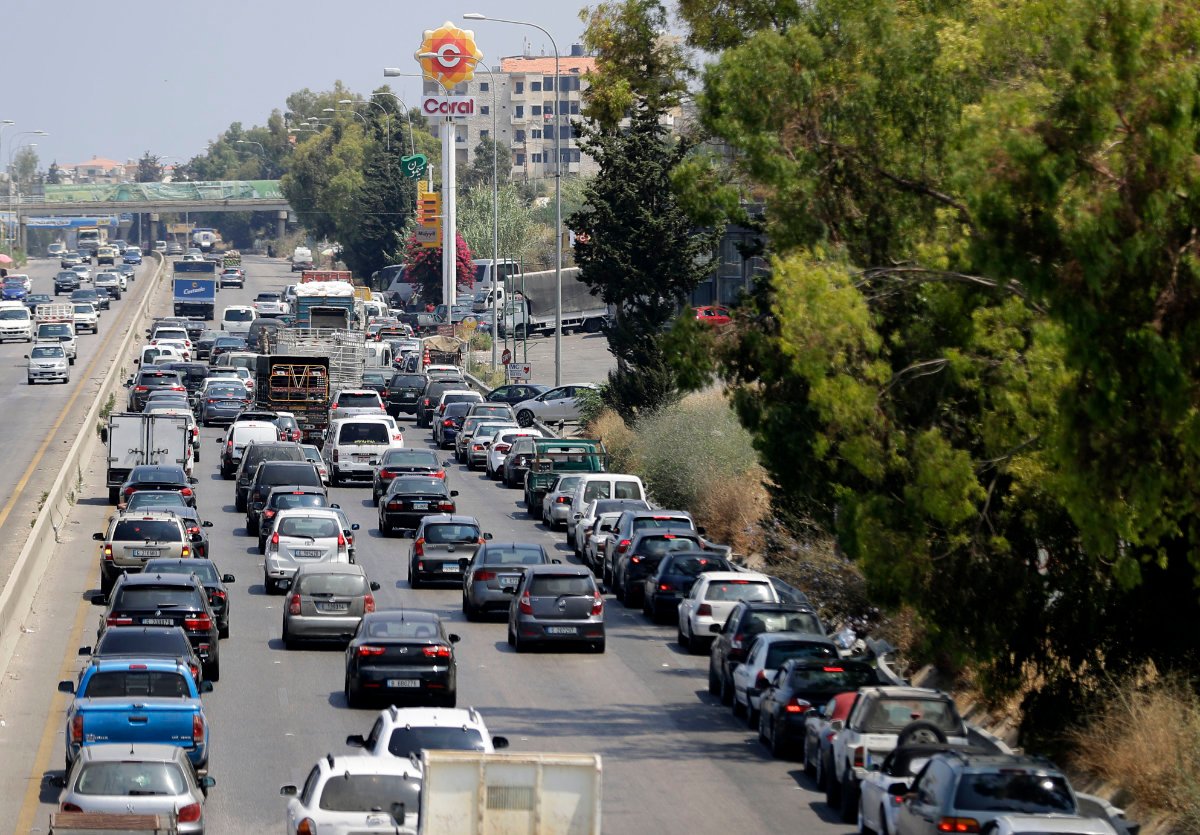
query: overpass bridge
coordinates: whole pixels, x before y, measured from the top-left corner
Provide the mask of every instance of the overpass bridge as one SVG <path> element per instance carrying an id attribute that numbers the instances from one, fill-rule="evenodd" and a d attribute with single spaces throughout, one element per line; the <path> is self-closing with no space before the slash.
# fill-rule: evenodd
<path id="1" fill-rule="evenodd" d="M 23 242 L 27 228 L 58 226 L 54 219 L 66 218 L 149 215 L 150 241 L 159 238 L 157 227 L 160 213 L 276 211 L 278 237 L 282 237 L 284 224 L 291 210 L 278 180 L 253 180 L 249 181 L 200 181 L 104 184 L 43 185 L 33 194 L 15 196 L 0 221 L 3 225 L 16 228 L 16 233 Z"/>

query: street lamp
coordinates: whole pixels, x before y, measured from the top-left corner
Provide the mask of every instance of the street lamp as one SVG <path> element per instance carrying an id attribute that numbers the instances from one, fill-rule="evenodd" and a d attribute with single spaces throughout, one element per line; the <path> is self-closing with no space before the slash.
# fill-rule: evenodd
<path id="1" fill-rule="evenodd" d="M 415 140 L 414 136 L 410 110 L 403 100 L 399 98 L 396 94 L 386 91 L 379 91 L 372 95 L 389 96 L 396 101 L 405 115 L 408 123 L 410 134 L 410 145 L 411 153 L 416 156 L 415 145 Z"/>
<path id="2" fill-rule="evenodd" d="M 331 113 L 348 113 L 354 115 L 363 121 L 364 125 L 369 128 L 369 123 L 363 115 L 354 110 L 329 108 L 324 108 L 322 112 Z"/>
<path id="3" fill-rule="evenodd" d="M 269 171 L 271 167 L 271 162 L 266 153 L 264 145 L 260 142 L 247 140 L 235 140 L 235 144 L 239 144 L 256 145 L 259 149 L 259 155 L 266 165 L 267 170 Z"/>
<path id="4" fill-rule="evenodd" d="M 346 105 L 369 104 L 379 108 L 385 118 L 385 145 L 386 149 L 390 154 L 390 115 L 386 109 L 381 105 L 369 99 L 359 100 L 348 99 L 338 100 L 338 105 Z"/>
<path id="5" fill-rule="evenodd" d="M 8 175 L 7 192 L 8 196 L 9 214 L 14 215 L 13 202 L 13 159 L 16 151 L 21 147 L 36 147 L 38 143 L 25 143 L 21 145 L 16 144 L 16 140 L 22 136 L 49 136 L 48 132 L 41 130 L 35 130 L 15 133 L 10 140 L 10 148 L 8 156 L 6 170 Z M 14 234 L 11 242 L 16 244 L 19 233 L 19 227 L 14 229 Z M 7 238 L 7 224 L 4 224 L 5 234 Z M 7 124 L 13 124 L 12 120 L 5 120 Z"/>
<path id="6" fill-rule="evenodd" d="M 0 120 L 0 156 L 3 152 L 3 131 L 9 126 L 15 124 L 15 121 L 10 119 Z M 0 240 L 4 240 L 7 236 L 7 224 L 0 224 Z"/>
<path id="7" fill-rule="evenodd" d="M 555 156 L 554 173 L 555 185 L 556 221 L 555 239 L 556 261 L 555 267 L 556 281 L 555 326 L 555 386 L 560 386 L 562 382 L 561 346 L 562 342 L 562 214 L 561 191 L 561 131 L 559 126 L 561 81 L 560 74 L 560 55 L 554 40 L 548 31 L 539 25 L 531 22 L 493 17 L 479 13 L 468 13 L 463 15 L 464 20 L 498 22 L 514 25 L 525 26 L 539 30 L 550 40 L 555 56 L 555 111 L 553 120 Z"/>

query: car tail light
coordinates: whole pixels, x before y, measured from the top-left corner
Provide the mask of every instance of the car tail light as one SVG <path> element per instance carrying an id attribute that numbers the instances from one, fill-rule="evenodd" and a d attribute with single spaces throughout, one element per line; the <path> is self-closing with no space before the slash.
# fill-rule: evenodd
<path id="1" fill-rule="evenodd" d="M 495 571 L 485 570 L 476 571 L 472 576 L 472 580 L 484 582 L 495 579 L 497 575 Z"/>
<path id="2" fill-rule="evenodd" d="M 432 645 L 423 648 L 423 653 L 425 657 L 434 658 L 449 658 L 451 654 L 450 648 L 443 645 Z"/>
<path id="3" fill-rule="evenodd" d="M 299 594 L 292 594 L 289 599 L 288 610 L 290 614 L 297 615 L 301 614 L 301 599 Z"/>
<path id="4" fill-rule="evenodd" d="M 205 734 L 205 720 L 203 716 L 199 714 L 194 714 L 192 725 L 192 739 L 194 744 L 199 745 L 203 743 Z"/>
<path id="5" fill-rule="evenodd" d="M 374 613 L 376 606 L 375 599 L 371 593 L 367 593 L 364 598 L 364 613 Z"/>
<path id="6" fill-rule="evenodd" d="M 338 409 L 338 405 L 336 402 L 331 405 L 331 411 L 334 411 Z"/>
<path id="7" fill-rule="evenodd" d="M 189 546 L 183 546 L 181 550 L 181 558 L 187 558 L 191 557 L 191 550 Z"/>
<path id="8" fill-rule="evenodd" d="M 339 450 L 335 446 L 333 453 L 332 460 L 337 463 L 340 459 Z"/>
<path id="9" fill-rule="evenodd" d="M 398 474 L 385 467 L 385 468 L 379 470 L 377 475 L 380 479 L 384 480 L 388 480 L 393 478 Z"/>
<path id="10" fill-rule="evenodd" d="M 214 590 L 210 596 L 210 600 L 212 599 L 227 600 L 227 593 L 223 591 L 219 590 Z"/>
<path id="11" fill-rule="evenodd" d="M 865 748 L 861 746 L 858 746 L 852 749 L 852 767 L 859 768 L 865 767 Z M 951 832 L 956 830 L 947 830 Z"/>
<path id="12" fill-rule="evenodd" d="M 439 503 L 439 509 L 443 511 L 450 512 L 454 512 L 456 508 L 455 503 L 447 500 Z"/>
<path id="13" fill-rule="evenodd" d="M 413 552 L 414 556 L 423 557 L 425 540 L 422 538 L 414 540 Z"/>
<path id="14" fill-rule="evenodd" d="M 732 649 L 741 649 L 744 641 L 744 634 L 739 632 L 734 635 L 730 643 Z"/>
<path id="15" fill-rule="evenodd" d="M 642 562 L 643 558 L 639 555 L 633 555 L 630 559 L 631 564 L 637 564 Z"/>
<path id="16" fill-rule="evenodd" d="M 184 627 L 189 630 L 211 630 L 212 626 L 212 619 L 206 614 L 184 617 Z"/>
<path id="17" fill-rule="evenodd" d="M 267 509 L 262 513 L 266 519 L 272 519 L 277 512 L 273 509 Z"/>
<path id="18" fill-rule="evenodd" d="M 786 713 L 802 713 L 810 709 L 810 703 L 798 698 L 794 697 L 788 701 L 784 709 Z"/>
<path id="19" fill-rule="evenodd" d="M 620 554 L 624 553 L 629 547 L 631 544 L 631 539 L 623 539 L 618 542 L 617 548 L 617 553 Z"/>
<path id="20" fill-rule="evenodd" d="M 472 451 L 481 451 L 485 449 L 485 446 L 482 444 L 472 444 Z"/>
<path id="21" fill-rule="evenodd" d="M 106 561 L 110 561 L 114 560 L 112 546 L 108 544 L 103 545 L 103 559 Z"/>
<path id="22" fill-rule="evenodd" d="M 337 541 L 337 545 L 339 548 L 346 547 L 347 544 L 346 539 L 343 533 L 339 532 Z"/>
<path id="23" fill-rule="evenodd" d="M 271 537 L 270 541 L 272 545 L 277 547 L 280 543 L 280 538 L 278 532 L 274 532 Z"/>
<path id="24" fill-rule="evenodd" d="M 110 616 L 106 618 L 106 626 L 112 627 L 113 626 L 119 626 L 132 625 L 134 620 L 130 617 L 120 616 Z"/>
<path id="25" fill-rule="evenodd" d="M 527 591 L 522 596 L 519 601 L 519 611 L 523 614 L 532 615 L 533 611 L 529 592 Z"/>
<path id="26" fill-rule="evenodd" d="M 454 426 L 454 421 L 450 419 L 445 419 L 442 423 L 444 427 L 450 427 Z"/>
<path id="27" fill-rule="evenodd" d="M 198 427 L 193 426 L 192 429 L 192 434 L 193 438 L 198 437 Z"/>
<path id="28" fill-rule="evenodd" d="M 493 451 L 500 453 L 507 453 L 511 449 L 510 445 L 506 444 L 498 444 L 493 447 Z"/>
<path id="29" fill-rule="evenodd" d="M 82 743 L 84 735 L 84 719 L 82 715 L 77 715 L 72 719 L 71 726 L 71 741 L 74 743 Z"/>
<path id="30" fill-rule="evenodd" d="M 696 615 L 701 617 L 705 616 L 710 617 L 712 616 L 712 609 L 711 605 L 707 603 L 704 603 L 699 605 L 696 611 Z"/>
<path id="31" fill-rule="evenodd" d="M 429 398 L 423 398 L 423 404 L 426 408 L 430 405 L 431 401 Z"/>
<path id="32" fill-rule="evenodd" d="M 317 831 L 316 823 L 310 818 L 306 818 L 301 820 L 297 827 L 297 835 L 316 835 Z"/>
<path id="33" fill-rule="evenodd" d="M 234 446 L 233 440 L 228 440 L 226 446 L 226 450 L 232 451 Z M 209 400 L 210 403 L 215 401 Z"/>
<path id="34" fill-rule="evenodd" d="M 558 496 L 555 500 L 555 504 L 570 504 L 571 498 L 567 496 Z"/>
<path id="35" fill-rule="evenodd" d="M 136 385 L 133 390 L 136 392 L 146 392 L 150 389 L 143 385 Z"/>
<path id="36" fill-rule="evenodd" d="M 658 591 L 673 591 L 674 589 L 673 585 L 669 583 L 658 583 Z"/>
<path id="37" fill-rule="evenodd" d="M 381 646 L 367 645 L 360 645 L 357 650 L 358 656 L 363 657 L 381 656 L 386 652 L 386 648 Z"/>
<path id="38" fill-rule="evenodd" d="M 178 392 L 182 392 L 186 391 L 186 388 L 182 386 L 172 386 L 169 390 Z"/>
<path id="39" fill-rule="evenodd" d="M 443 469 L 433 473 L 433 477 L 445 480 L 446 475 L 445 470 Z"/>
<path id="40" fill-rule="evenodd" d="M 201 671 L 199 666 L 194 664 L 189 664 L 189 669 L 194 680 L 199 681 Z"/>
<path id="41" fill-rule="evenodd" d="M 980 832 L 978 821 L 972 818 L 948 817 L 942 817 L 937 824 L 936 831 L 940 832 L 955 833 L 976 833 Z"/>
<path id="42" fill-rule="evenodd" d="M 181 823 L 189 822 L 199 822 L 201 814 L 201 803 L 191 803 L 180 808 L 177 814 L 177 821 Z"/>
<path id="43" fill-rule="evenodd" d="M 593 616 L 602 614 L 604 605 L 603 598 L 598 589 L 594 593 L 593 604 L 591 610 L 591 614 Z"/>
<path id="44" fill-rule="evenodd" d="M 83 808 L 73 803 L 65 802 L 61 804 L 60 811 L 65 812 L 83 812 Z"/>

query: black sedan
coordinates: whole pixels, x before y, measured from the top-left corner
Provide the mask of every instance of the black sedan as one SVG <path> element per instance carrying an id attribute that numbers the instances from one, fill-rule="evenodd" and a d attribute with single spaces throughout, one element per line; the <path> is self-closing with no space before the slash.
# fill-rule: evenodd
<path id="1" fill-rule="evenodd" d="M 119 489 L 119 497 L 122 502 L 126 501 L 135 493 L 142 490 L 170 490 L 179 492 L 188 506 L 196 508 L 196 496 L 193 487 L 198 481 L 196 478 L 187 476 L 182 467 L 175 465 L 140 465 L 133 468 Z"/>
<path id="2" fill-rule="evenodd" d="M 794 753 L 803 742 L 805 733 L 804 718 L 810 709 L 822 706 L 837 694 L 852 691 L 880 683 L 874 668 L 864 662 L 845 659 L 824 661 L 795 658 L 787 661 L 767 684 L 760 697 L 759 734 L 776 757 L 784 758 Z"/>
<path id="3" fill-rule="evenodd" d="M 41 293 L 37 294 L 29 294 L 22 300 L 26 307 L 33 311 L 40 305 L 49 304 L 54 303 L 54 299 L 48 294 Z M 75 301 L 74 296 L 71 301 Z"/>
<path id="4" fill-rule="evenodd" d="M 213 345 L 220 334 L 214 331 L 205 331 L 198 340 L 193 340 L 193 354 L 195 359 L 201 361 L 207 361 L 210 357 Z"/>
<path id="5" fill-rule="evenodd" d="M 486 401 L 506 403 L 513 405 L 535 397 L 549 389 L 547 386 L 529 383 L 521 383 L 501 386 L 491 391 L 486 397 Z"/>
<path id="6" fill-rule="evenodd" d="M 666 554 L 660 561 L 657 571 L 644 580 L 642 602 L 643 613 L 654 622 L 661 622 L 675 616 L 680 600 L 688 595 L 697 578 L 703 573 L 718 571 L 734 571 L 732 564 L 724 557 L 705 551 L 686 551 Z"/>
<path id="7" fill-rule="evenodd" d="M 108 310 L 111 306 L 111 297 L 106 293 L 100 292 L 93 288 L 82 288 L 72 291 L 70 298 L 70 302 L 84 302 L 91 303 L 98 310 Z"/>
<path id="8" fill-rule="evenodd" d="M 217 621 L 220 639 L 229 636 L 229 597 L 227 585 L 235 582 L 235 576 L 231 574 L 221 574 L 213 562 L 208 559 L 196 559 L 153 559 L 148 561 L 143 570 L 147 572 L 176 573 L 192 574 L 198 578 L 207 593 L 210 606 Z"/>
<path id="9" fill-rule="evenodd" d="M 223 354 L 228 353 L 244 351 L 247 349 L 247 344 L 244 338 L 237 336 L 222 336 L 216 338 L 212 347 L 209 353 L 209 360 L 211 364 L 215 364 L 216 359 Z"/>
<path id="10" fill-rule="evenodd" d="M 446 472 L 444 464 L 439 460 L 435 452 L 427 449 L 405 448 L 393 448 L 386 451 L 373 477 L 372 494 L 373 503 L 378 504 L 380 497 L 385 493 L 392 480 L 399 476 L 410 475 L 425 475 L 446 480 Z"/>
<path id="11" fill-rule="evenodd" d="M 447 633 L 439 616 L 430 612 L 407 610 L 384 610 L 366 614 L 346 650 L 344 692 L 348 707 L 357 708 L 369 700 L 395 704 L 401 703 L 445 707 L 456 707 L 456 663 L 453 645 L 460 640 L 459 635 Z"/>
<path id="12" fill-rule="evenodd" d="M 458 495 L 458 491 L 450 491 L 443 479 L 425 476 L 405 476 L 394 478 L 381 498 L 378 507 L 379 530 L 385 536 L 389 536 L 397 529 L 415 529 L 422 518 L 430 514 L 456 513 L 456 504 L 453 499 Z"/>

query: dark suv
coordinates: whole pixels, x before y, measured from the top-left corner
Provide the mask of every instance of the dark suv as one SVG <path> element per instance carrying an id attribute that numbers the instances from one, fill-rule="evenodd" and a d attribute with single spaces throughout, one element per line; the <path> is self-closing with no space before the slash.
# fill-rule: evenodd
<path id="1" fill-rule="evenodd" d="M 697 578 L 704 573 L 718 571 L 735 571 L 734 567 L 725 557 L 710 551 L 681 551 L 669 553 L 661 559 L 656 570 L 647 574 L 643 583 L 642 603 L 643 613 L 653 622 L 662 622 L 676 615 L 680 600 L 688 595 Z"/>
<path id="2" fill-rule="evenodd" d="M 615 596 L 629 608 L 641 607 L 644 580 L 655 573 L 661 561 L 670 552 L 703 551 L 702 538 L 693 528 L 671 528 L 642 530 L 634 534 L 630 546 L 621 553 L 615 562 L 613 573 L 613 584 Z"/>
<path id="3" fill-rule="evenodd" d="M 248 535 L 257 536 L 259 532 L 260 513 L 265 507 L 268 495 L 273 487 L 287 485 L 298 485 L 323 491 L 324 487 L 319 472 L 314 464 L 306 460 L 298 461 L 265 461 L 260 463 L 249 486 L 246 502 L 246 529 Z"/>
<path id="4" fill-rule="evenodd" d="M 424 374 L 394 373 L 381 394 L 385 402 L 385 406 L 389 415 L 397 418 L 401 412 L 407 414 L 414 414 L 418 407 L 418 400 L 422 395 L 428 382 Z"/>
<path id="5" fill-rule="evenodd" d="M 70 270 L 57 272 L 54 279 L 54 295 L 57 296 L 64 292 L 72 292 L 80 288 L 80 283 L 78 274 Z"/>
<path id="6" fill-rule="evenodd" d="M 247 507 L 247 496 L 259 463 L 266 461 L 287 461 L 302 462 L 306 460 L 298 444 L 290 442 L 256 442 L 246 445 L 236 473 L 235 496 L 235 511 L 245 513 Z"/>
<path id="7" fill-rule="evenodd" d="M 120 575 L 107 601 L 103 593 L 92 596 L 93 605 L 108 605 L 97 631 L 97 639 L 101 638 L 107 628 L 123 626 L 177 626 L 183 628 L 202 663 L 204 677 L 212 682 L 220 679 L 219 626 L 208 601 L 208 595 L 199 579 L 192 575 L 149 573 Z"/>
<path id="8" fill-rule="evenodd" d="M 431 380 L 426 385 L 422 394 L 418 396 L 416 407 L 416 422 L 418 427 L 427 427 L 431 425 L 431 419 L 444 392 L 449 390 L 462 388 L 464 384 L 460 381 Z"/>
<path id="9" fill-rule="evenodd" d="M 158 364 L 158 367 L 163 370 L 175 371 L 179 373 L 190 400 L 195 410 L 199 392 L 209 374 L 209 367 L 206 363 L 198 362 L 171 362 Z"/>
<path id="10" fill-rule="evenodd" d="M 732 704 L 733 696 L 732 670 L 743 661 L 754 637 L 763 633 L 790 631 L 822 635 L 827 633 L 813 607 L 797 604 L 741 601 L 734 606 L 720 632 L 711 645 L 708 678 L 709 692 L 720 697 L 723 704 Z"/>
<path id="11" fill-rule="evenodd" d="M 149 395 L 151 391 L 169 390 L 187 393 L 187 390 L 179 373 L 174 371 L 161 369 L 156 366 L 139 370 L 137 374 L 129 379 L 126 384 L 130 392 L 129 396 L 128 411 L 139 412 L 143 410 Z"/>

